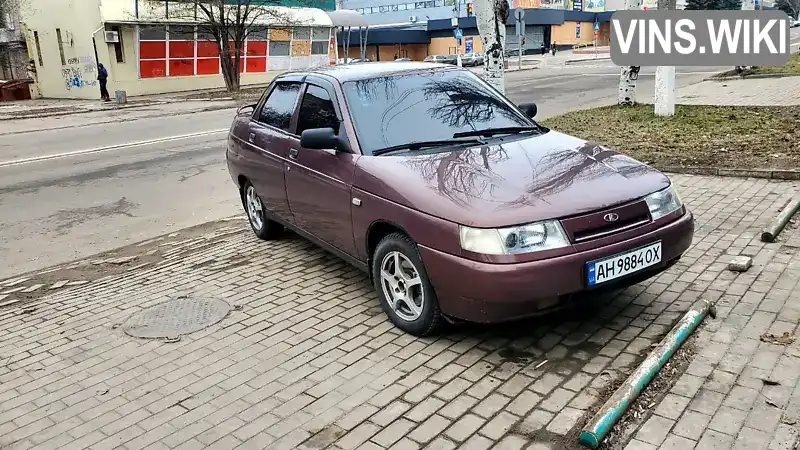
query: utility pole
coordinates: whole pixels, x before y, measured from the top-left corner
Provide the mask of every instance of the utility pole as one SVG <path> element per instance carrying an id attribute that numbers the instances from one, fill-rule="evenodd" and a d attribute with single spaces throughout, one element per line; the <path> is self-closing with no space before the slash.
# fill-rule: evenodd
<path id="1" fill-rule="evenodd" d="M 673 116 L 675 112 L 676 94 L 676 70 L 675 66 L 657 66 L 655 77 L 655 114 L 661 116 Z M 658 0 L 658 10 L 676 10 L 676 0 Z"/>
<path id="2" fill-rule="evenodd" d="M 618 105 L 633 105 L 635 102 L 635 97 L 636 81 L 638 78 L 639 66 L 629 66 L 621 68 L 620 78 L 618 92 Z M 625 0 L 625 10 L 638 10 L 641 6 L 642 0 Z"/>
<path id="3" fill-rule="evenodd" d="M 483 44 L 484 54 L 484 77 L 487 82 L 500 92 L 505 94 L 505 61 L 504 48 L 507 22 L 509 13 L 509 5 L 507 0 L 474 0 L 473 7 L 478 29 Z"/>
<path id="4" fill-rule="evenodd" d="M 461 33 L 459 24 L 460 14 L 460 8 L 461 2 L 460 0 L 456 0 L 454 10 L 454 16 L 451 22 L 454 28 L 454 32 L 457 44 L 456 52 L 457 60 L 457 67 L 463 67 L 461 55 L 461 47 L 463 36 L 462 31 Z"/>

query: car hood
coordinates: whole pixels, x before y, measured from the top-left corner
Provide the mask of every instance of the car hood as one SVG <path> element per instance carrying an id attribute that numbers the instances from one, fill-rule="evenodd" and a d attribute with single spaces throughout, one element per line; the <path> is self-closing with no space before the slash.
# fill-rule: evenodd
<path id="1" fill-rule="evenodd" d="M 637 199 L 669 186 L 670 180 L 655 169 L 602 146 L 553 131 L 544 134 L 521 139 L 517 136 L 505 138 L 505 142 L 465 149 L 428 154 L 368 157 L 359 158 L 355 181 L 356 187 L 399 204 L 454 222 L 475 227 L 500 227 L 574 215 Z"/>

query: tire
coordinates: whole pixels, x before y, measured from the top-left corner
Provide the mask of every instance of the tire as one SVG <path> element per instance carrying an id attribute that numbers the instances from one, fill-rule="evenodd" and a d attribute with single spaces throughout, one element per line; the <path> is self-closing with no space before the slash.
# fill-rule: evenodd
<path id="1" fill-rule="evenodd" d="M 252 184 L 248 180 L 245 184 L 242 191 L 242 203 L 252 229 L 255 235 L 262 240 L 273 240 L 279 238 L 283 231 L 283 226 L 279 223 L 267 218 L 266 212 L 260 197 Z"/>
<path id="2" fill-rule="evenodd" d="M 382 308 L 394 325 L 407 333 L 417 336 L 426 336 L 437 330 L 441 325 L 442 317 L 437 298 L 415 244 L 409 237 L 401 233 L 393 233 L 384 237 L 377 246 L 372 258 L 373 285 L 377 292 Z M 402 270 L 396 270 L 398 260 Z"/>

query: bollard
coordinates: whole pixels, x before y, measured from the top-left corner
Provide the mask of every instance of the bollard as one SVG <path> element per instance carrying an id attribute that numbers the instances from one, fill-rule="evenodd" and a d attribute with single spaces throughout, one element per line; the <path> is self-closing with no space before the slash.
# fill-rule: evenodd
<path id="1" fill-rule="evenodd" d="M 127 98 L 126 91 L 124 90 L 119 89 L 115 91 L 115 96 L 116 104 L 120 105 L 128 103 L 127 102 Z"/>
<path id="2" fill-rule="evenodd" d="M 579 444 L 596 449 L 615 424 L 641 392 L 676 351 L 698 326 L 713 307 L 710 302 L 703 300 L 691 308 L 644 361 L 613 394 L 581 432 L 579 436 Z"/>

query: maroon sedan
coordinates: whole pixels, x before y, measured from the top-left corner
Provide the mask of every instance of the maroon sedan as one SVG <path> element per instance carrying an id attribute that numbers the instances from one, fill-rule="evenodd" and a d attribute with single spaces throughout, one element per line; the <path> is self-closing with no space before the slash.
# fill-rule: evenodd
<path id="1" fill-rule="evenodd" d="M 547 129 L 532 120 L 537 108 L 532 103 L 516 106 L 470 71 L 450 66 L 403 62 L 334 66 L 302 73 L 287 73 L 276 78 L 250 113 L 238 113 L 228 138 L 227 163 L 256 236 L 265 239 L 278 238 L 286 226 L 369 273 L 385 313 L 399 328 L 416 335 L 428 334 L 445 319 L 479 322 L 496 322 L 546 313 L 599 289 L 624 287 L 653 276 L 673 264 L 692 243 L 694 220 L 667 177 L 648 166 L 596 144 Z"/>

